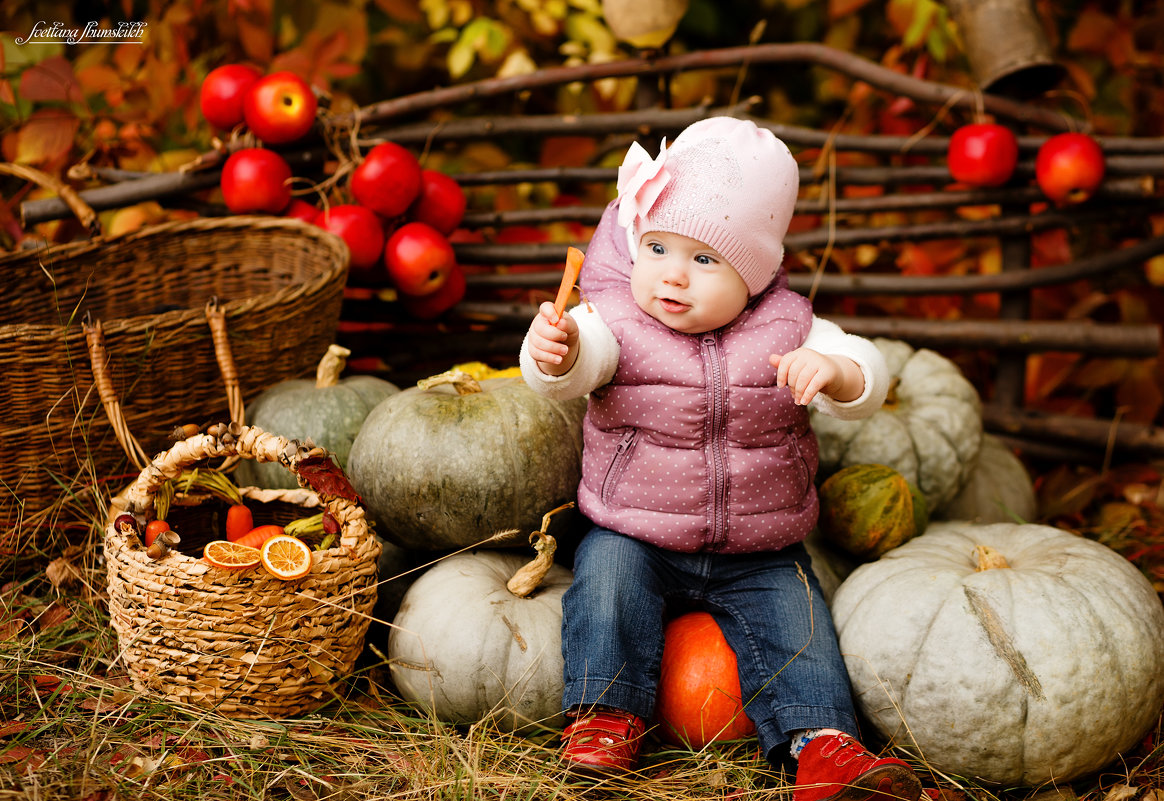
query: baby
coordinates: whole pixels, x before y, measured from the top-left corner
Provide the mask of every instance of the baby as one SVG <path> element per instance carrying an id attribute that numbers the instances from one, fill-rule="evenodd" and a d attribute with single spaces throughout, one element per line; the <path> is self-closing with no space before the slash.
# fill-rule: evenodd
<path id="1" fill-rule="evenodd" d="M 653 160 L 639 144 L 632 145 L 618 174 L 618 197 L 606 210 L 591 240 L 580 280 L 585 302 L 559 317 L 551 303 L 542 304 L 521 349 L 522 376 L 534 390 L 557 399 L 589 396 L 578 507 L 594 525 L 576 549 L 573 584 L 563 599 L 564 711 L 573 720 L 564 732 L 563 760 L 570 772 L 591 775 L 633 770 L 647 721 L 652 720 L 667 616 L 692 607 L 710 611 L 737 656 L 744 703 L 767 759 L 778 763 L 782 746 L 798 759 L 794 801 L 860 801 L 878 794 L 916 800 L 921 784 L 903 760 L 874 757 L 859 744 L 848 678 L 828 611 L 802 542 L 817 521 L 818 503 L 814 483 L 818 453 L 806 406 L 847 420 L 865 417 L 881 407 L 889 376 L 881 353 L 869 342 L 815 316 L 807 299 L 789 290 L 782 268 L 783 244 L 798 190 L 798 166 L 782 141 L 749 121 L 714 117 L 692 124 Z"/>

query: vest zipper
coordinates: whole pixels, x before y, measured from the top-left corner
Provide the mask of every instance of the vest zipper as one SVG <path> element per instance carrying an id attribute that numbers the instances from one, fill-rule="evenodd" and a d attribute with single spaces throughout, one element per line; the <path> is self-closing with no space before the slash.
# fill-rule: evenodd
<path id="1" fill-rule="evenodd" d="M 601 488 L 600 496 L 604 504 L 609 503 L 615 489 L 616 484 L 621 476 L 630 457 L 630 453 L 636 438 L 637 430 L 632 428 L 623 435 L 616 448 Z"/>
<path id="2" fill-rule="evenodd" d="M 727 464 L 725 444 L 726 414 L 726 386 L 718 338 L 714 333 L 702 336 L 701 345 L 704 356 L 705 383 L 709 407 L 711 412 L 707 433 L 712 485 L 712 506 L 709 516 L 709 535 L 706 544 L 713 551 L 725 545 L 727 534 Z"/>

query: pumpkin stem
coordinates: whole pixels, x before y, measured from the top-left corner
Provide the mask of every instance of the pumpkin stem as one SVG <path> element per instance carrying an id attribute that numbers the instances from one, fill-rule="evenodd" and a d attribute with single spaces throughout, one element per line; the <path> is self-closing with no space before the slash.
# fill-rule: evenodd
<path id="1" fill-rule="evenodd" d="M 326 352 L 321 359 L 316 369 L 316 388 L 323 388 L 335 386 L 339 383 L 340 376 L 346 365 L 347 357 L 351 355 L 351 351 L 347 348 L 334 344 L 330 344 Z"/>
<path id="2" fill-rule="evenodd" d="M 989 546 L 983 545 L 977 545 L 973 552 L 976 564 L 975 571 L 980 572 L 991 569 L 1006 568 L 1010 568 L 1009 564 L 1001 552 Z"/>
<path id="3" fill-rule="evenodd" d="M 893 376 L 890 381 L 885 401 L 883 403 L 883 407 L 895 408 L 898 404 L 897 389 L 901 380 L 899 376 Z"/>
<path id="4" fill-rule="evenodd" d="M 540 530 L 530 534 L 530 541 L 537 553 L 534 559 L 517 570 L 507 583 L 507 589 L 517 597 L 527 597 L 538 587 L 553 563 L 553 556 L 556 549 L 556 539 Z"/>
<path id="5" fill-rule="evenodd" d="M 543 516 L 541 529 L 530 534 L 529 540 L 537 553 L 534 559 L 517 570 L 507 583 L 507 589 L 517 597 L 528 597 L 540 584 L 552 565 L 556 546 L 556 538 L 546 533 L 550 522 L 554 515 L 575 505 L 574 502 L 568 502 L 548 512 Z"/>
<path id="6" fill-rule="evenodd" d="M 463 395 L 481 392 L 481 386 L 469 373 L 458 369 L 452 369 L 440 374 L 418 381 L 417 386 L 424 391 L 443 384 L 452 384 L 456 390 L 458 395 Z"/>

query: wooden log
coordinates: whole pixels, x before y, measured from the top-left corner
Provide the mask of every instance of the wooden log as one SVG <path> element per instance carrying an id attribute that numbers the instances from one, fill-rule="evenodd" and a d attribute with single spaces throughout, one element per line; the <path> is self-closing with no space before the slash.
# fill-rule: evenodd
<path id="1" fill-rule="evenodd" d="M 181 196 L 189 196 L 218 185 L 221 178 L 221 169 L 212 168 L 186 171 L 181 170 L 159 173 L 121 173 L 123 180 L 79 192 L 79 196 L 92 208 L 97 211 L 123 207 L 146 201 Z M 23 202 L 20 207 L 22 223 L 28 225 L 68 217 L 71 213 L 58 197 Z M 300 176 L 320 168 L 326 155 L 322 150 L 281 152 L 296 174 Z M 104 171 L 98 174 L 108 178 L 118 176 L 116 172 Z"/>
<path id="2" fill-rule="evenodd" d="M 795 211 L 797 215 L 848 214 L 869 214 L 878 212 L 953 209 L 961 207 L 1040 202 L 1044 197 L 1036 186 L 1021 187 L 886 194 L 872 197 L 838 198 L 831 201 L 824 199 L 804 199 L 797 201 Z M 596 224 L 604 210 L 603 206 L 559 206 L 557 207 L 466 213 L 460 225 L 466 229 L 499 228 L 510 226 L 533 226 L 559 222 L 577 222 L 589 225 Z M 1096 193 L 1096 200 L 1135 201 L 1153 197 L 1154 181 L 1146 177 L 1117 179 L 1105 183 Z"/>
<path id="3" fill-rule="evenodd" d="M 1126 247 L 1100 253 L 1065 264 L 1029 270 L 992 274 L 919 276 L 867 273 L 815 275 L 797 272 L 789 274 L 790 287 L 804 295 L 816 284 L 816 295 L 962 295 L 1014 291 L 1090 279 L 1119 270 L 1135 268 L 1147 260 L 1164 252 L 1164 235 L 1142 240 Z M 453 246 L 460 263 L 486 265 L 536 264 L 560 264 L 569 245 L 585 249 L 585 242 L 565 243 L 486 244 L 458 243 Z M 982 224 L 960 229 L 961 235 L 947 227 L 912 226 L 896 228 L 866 229 L 843 237 L 845 245 L 897 240 L 982 235 L 1023 227 L 1021 222 L 991 229 Z M 561 269 L 542 272 L 476 274 L 468 276 L 470 286 L 509 287 L 554 287 L 560 281 Z M 788 248 L 804 249 L 813 242 L 806 235 L 790 235 L 786 241 Z M 821 240 L 815 231 L 809 233 Z"/>
<path id="4" fill-rule="evenodd" d="M 918 347 L 945 349 L 964 347 L 1031 353 L 1062 351 L 1109 357 L 1150 358 L 1160 354 L 1160 326 L 1151 324 L 1106 324 L 1087 321 L 1036 321 L 999 319 L 977 320 L 931 320 L 912 318 L 879 318 L 826 315 L 846 331 L 866 337 L 882 337 L 904 340 Z"/>
<path id="5" fill-rule="evenodd" d="M 885 155 L 924 155 L 945 159 L 950 137 L 939 135 L 914 136 L 840 133 L 777 122 L 744 113 L 759 100 L 750 98 L 738 104 L 724 107 L 699 106 L 683 109 L 643 108 L 634 111 L 587 114 L 459 117 L 455 119 L 417 122 L 381 128 L 357 142 L 365 149 L 384 141 L 416 146 L 486 140 L 505 140 L 526 136 L 539 137 L 565 135 L 608 136 L 615 134 L 646 137 L 677 134 L 693 122 L 708 116 L 734 116 L 750 120 L 758 126 L 769 130 L 793 149 L 827 149 L 838 152 L 857 152 Z M 1115 158 L 1120 166 L 1122 156 L 1159 155 L 1164 152 L 1164 138 L 1097 136 L 1097 140 L 1108 159 Z M 1032 158 L 1049 136 L 1023 135 L 1017 137 L 1020 153 Z M 1122 162 L 1121 169 L 1140 162 Z"/>
<path id="6" fill-rule="evenodd" d="M 1113 459 L 1164 455 L 1164 428 L 1134 423 L 1044 413 L 1005 407 L 988 403 L 983 406 L 984 428 L 1001 434 L 1039 439 L 1062 445 L 1075 445 L 1108 451 Z"/>
<path id="7" fill-rule="evenodd" d="M 920 79 L 900 73 L 852 53 L 813 42 L 759 44 L 736 47 L 703 50 L 658 58 L 643 57 L 578 66 L 545 68 L 531 74 L 495 78 L 393 98 L 335 117 L 336 126 L 368 125 L 473 101 L 575 82 L 591 82 L 608 78 L 631 77 L 696 70 L 713 70 L 763 64 L 788 63 L 817 64 L 840 72 L 884 91 L 937 107 L 960 108 L 970 111 L 981 111 L 1025 125 L 1033 125 L 1049 131 L 1081 130 L 1086 127 L 1083 121 L 1066 114 L 994 95 L 971 92 L 963 88 Z"/>
<path id="8" fill-rule="evenodd" d="M 1027 353 L 1062 351 L 1108 357 L 1149 358 L 1157 355 L 1160 347 L 1160 326 L 1153 324 L 1109 324 L 1087 321 L 965 320 L 931 320 L 912 318 L 882 318 L 825 314 L 821 316 L 837 323 L 846 331 L 866 337 L 883 337 L 904 340 L 916 346 L 938 349 L 979 348 Z M 525 330 L 536 311 L 536 304 L 499 301 L 469 300 L 456 305 L 449 319 L 461 327 L 483 322 L 495 329 Z M 354 322 L 373 322 L 392 318 L 393 312 L 383 303 L 375 300 L 361 301 L 350 299 L 344 302 L 343 319 Z"/>
<path id="9" fill-rule="evenodd" d="M 218 185 L 222 171 L 213 170 L 204 172 L 175 172 L 159 173 L 129 181 L 125 181 L 82 191 L 78 195 L 95 211 L 124 207 L 142 202 L 197 192 Z M 29 226 L 39 223 L 68 217 L 71 213 L 67 205 L 58 196 L 23 202 L 20 206 L 22 225 Z"/>
<path id="10" fill-rule="evenodd" d="M 1017 453 L 1024 463 L 1037 462 L 1045 462 L 1053 465 L 1065 463 L 1077 465 L 1101 465 L 1104 457 L 1104 449 L 1077 444 L 1068 445 L 1050 442 L 1016 434 L 1008 434 L 997 431 L 990 431 L 1004 445 Z"/>
<path id="11" fill-rule="evenodd" d="M 886 186 L 917 185 L 937 187 L 947 186 L 953 181 L 945 165 L 915 165 L 907 166 L 889 165 L 885 166 L 853 166 L 840 168 L 830 175 L 822 175 L 814 166 L 800 166 L 799 177 L 801 188 L 830 183 L 837 186 Z M 601 167 L 558 167 L 554 168 L 523 168 L 463 173 L 454 176 L 462 186 L 509 185 L 520 183 L 615 183 L 618 169 Z M 1149 197 L 1154 189 L 1153 179 L 1164 174 L 1164 160 L 1154 156 L 1135 156 L 1109 161 L 1108 182 L 1114 177 L 1147 181 L 1136 194 Z M 1016 180 L 1029 179 L 1034 177 L 1034 162 L 1023 162 L 1016 167 Z"/>

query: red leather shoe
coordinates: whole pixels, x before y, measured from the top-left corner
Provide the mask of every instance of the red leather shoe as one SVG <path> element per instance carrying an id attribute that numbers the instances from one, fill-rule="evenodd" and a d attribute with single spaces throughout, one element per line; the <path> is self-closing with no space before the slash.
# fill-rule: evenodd
<path id="1" fill-rule="evenodd" d="M 894 799 L 917 801 L 921 793 L 921 784 L 915 773 L 904 761 L 894 758 L 879 758 L 872 755 L 852 737 L 842 734 L 816 736 L 804 747 L 799 758 L 792 801 L 888 801 Z"/>
<path id="2" fill-rule="evenodd" d="M 574 774 L 593 777 L 627 772 L 633 770 L 637 764 L 641 741 L 645 728 L 645 720 L 633 714 L 610 708 L 597 707 L 580 716 L 563 731 L 564 745 L 562 759 L 568 771 Z"/>

